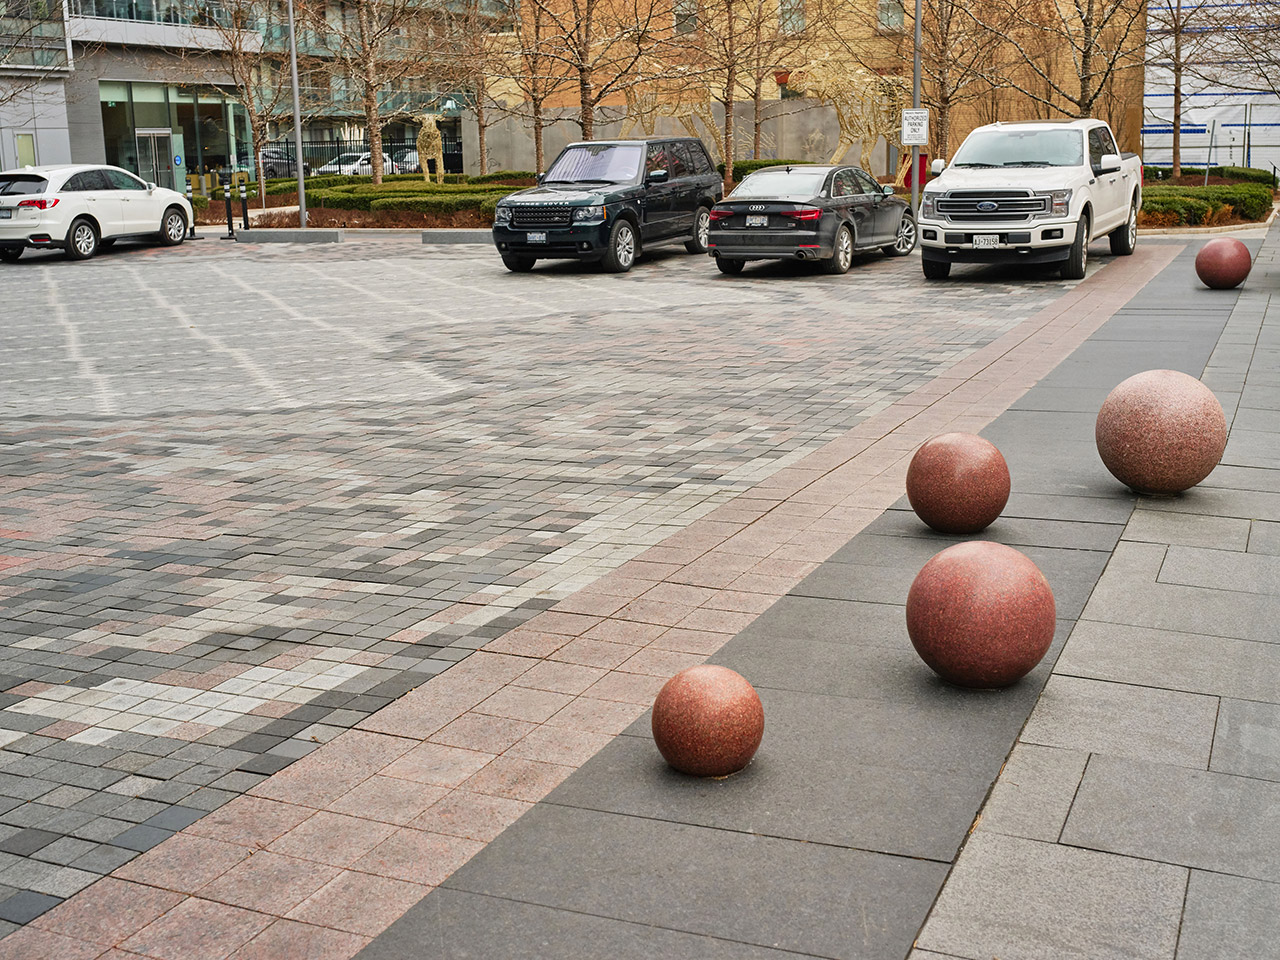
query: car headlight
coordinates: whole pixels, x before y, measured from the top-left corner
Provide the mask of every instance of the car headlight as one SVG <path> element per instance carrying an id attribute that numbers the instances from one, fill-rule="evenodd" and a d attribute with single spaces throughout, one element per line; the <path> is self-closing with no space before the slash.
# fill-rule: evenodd
<path id="1" fill-rule="evenodd" d="M 495 208 L 495 223 L 504 223 L 510 221 L 512 212 L 510 207 L 500 205 Z"/>
<path id="2" fill-rule="evenodd" d="M 573 221 L 578 223 L 603 221 L 606 217 L 604 205 L 589 205 L 573 209 Z"/>
<path id="3" fill-rule="evenodd" d="M 1068 216 L 1073 191 L 1069 188 L 1060 190 L 1044 191 L 1037 192 L 1037 196 L 1044 196 L 1050 198 L 1050 209 L 1047 215 L 1056 216 Z"/>
<path id="4" fill-rule="evenodd" d="M 920 217 L 932 217 L 936 216 L 936 202 L 938 197 L 937 193 L 926 192 L 922 194 L 920 213 Z"/>

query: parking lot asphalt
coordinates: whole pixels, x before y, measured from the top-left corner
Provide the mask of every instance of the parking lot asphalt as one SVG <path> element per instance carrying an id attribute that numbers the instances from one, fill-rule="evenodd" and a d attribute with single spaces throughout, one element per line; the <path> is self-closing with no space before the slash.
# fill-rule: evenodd
<path id="1" fill-rule="evenodd" d="M 1099 256 L 1084 284 L 977 268 L 946 284 L 924 284 L 916 260 L 861 259 L 847 277 L 822 277 L 799 265 L 768 266 L 726 279 L 701 258 L 661 253 L 619 278 L 561 265 L 513 277 L 490 254 L 393 240 L 308 248 L 220 244 L 209 240 L 173 251 L 122 248 L 82 266 L 36 256 L 7 271 L 28 293 L 19 312 L 0 321 L 5 505 L 0 580 L 6 615 L 0 777 L 5 931 L 0 953 L 53 944 L 66 955 L 94 956 L 118 944 L 147 956 L 197 956 L 196 940 L 218 930 L 219 955 L 286 955 L 296 941 L 348 957 L 477 852 L 474 869 L 498 856 L 486 843 L 626 730 L 667 675 L 711 655 L 897 499 L 906 455 L 931 431 L 982 427 L 1070 354 L 1183 249 L 1156 243 L 1121 261 Z M 946 841 L 911 854 L 949 864 L 957 844 Z M 914 897 L 927 908 L 942 876 L 920 876 Z M 99 929 L 104 913 L 128 915 Z"/>

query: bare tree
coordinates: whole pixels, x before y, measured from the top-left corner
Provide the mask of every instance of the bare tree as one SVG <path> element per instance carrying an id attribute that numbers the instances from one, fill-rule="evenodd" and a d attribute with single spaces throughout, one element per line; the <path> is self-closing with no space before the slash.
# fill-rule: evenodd
<path id="1" fill-rule="evenodd" d="M 969 4 L 967 13 L 981 26 L 1006 36 L 1012 55 L 1012 68 L 999 64 L 987 75 L 992 81 L 1009 86 L 1039 104 L 1072 117 L 1089 117 L 1119 71 L 1141 68 L 1145 51 L 1145 23 L 1146 3 L 1141 0 L 990 0 L 981 4 Z M 1046 51 L 1065 50 L 1070 57 L 1062 59 L 1062 69 L 1056 69 L 1046 60 Z"/>
<path id="2" fill-rule="evenodd" d="M 533 130 L 536 171 L 544 169 L 544 132 L 557 118 L 548 119 L 548 104 L 570 85 L 570 80 L 559 61 L 550 54 L 552 26 L 545 7 L 536 2 L 521 4 L 509 20 L 510 32 L 498 46 L 498 70 L 501 84 L 509 85 L 511 97 L 505 98 L 495 90 L 496 106 L 500 113 L 529 120 Z"/>
<path id="3" fill-rule="evenodd" d="M 43 85 L 52 78 L 65 76 L 71 67 L 65 29 L 64 5 L 60 0 L 0 0 L 0 106 L 20 98 L 37 96 Z"/>
<path id="4" fill-rule="evenodd" d="M 762 151 L 765 107 L 764 95 L 766 84 L 777 76 L 801 65 L 807 58 L 813 34 L 803 0 L 777 0 L 767 5 L 765 0 L 747 0 L 757 8 L 748 20 L 752 33 L 744 58 L 743 72 L 752 100 L 752 154 L 758 160 Z"/>

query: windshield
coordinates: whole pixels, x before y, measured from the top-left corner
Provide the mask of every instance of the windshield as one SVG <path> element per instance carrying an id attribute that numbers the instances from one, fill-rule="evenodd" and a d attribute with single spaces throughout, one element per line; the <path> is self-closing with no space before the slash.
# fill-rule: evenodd
<path id="1" fill-rule="evenodd" d="M 639 174 L 644 147 L 638 144 L 585 144 L 566 148 L 554 162 L 544 178 L 544 182 L 582 182 L 586 181 L 623 182 L 634 180 Z"/>
<path id="2" fill-rule="evenodd" d="M 1081 130 L 1044 128 L 1031 130 L 997 130 L 975 131 L 965 141 L 955 155 L 953 165 L 959 167 L 1056 166 L 1077 166 L 1083 164 L 1083 136 Z"/>
<path id="3" fill-rule="evenodd" d="M 782 169 L 755 172 L 749 175 L 734 189 L 728 199 L 737 199 L 759 197 L 778 197 L 810 199 L 819 195 L 828 171 L 795 170 L 789 173 Z"/>
<path id="4" fill-rule="evenodd" d="M 47 180 L 37 175 L 21 174 L 12 174 L 8 175 L 0 175 L 0 195 L 33 194 L 43 193 L 47 185 Z"/>
<path id="5" fill-rule="evenodd" d="M 339 156 L 333 161 L 330 163 L 353 163 L 361 159 L 362 155 L 352 153 L 350 154 L 344 154 Z"/>

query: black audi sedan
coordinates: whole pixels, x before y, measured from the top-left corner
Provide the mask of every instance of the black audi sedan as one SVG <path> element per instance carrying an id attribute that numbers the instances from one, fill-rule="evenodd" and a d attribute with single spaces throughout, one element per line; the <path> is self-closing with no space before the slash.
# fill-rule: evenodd
<path id="1" fill-rule="evenodd" d="M 910 255 L 917 242 L 916 225 L 908 204 L 857 166 L 792 165 L 763 168 L 746 176 L 730 195 L 711 209 L 708 239 L 709 252 L 722 273 L 738 274 L 747 261 L 787 259 L 818 261 L 828 273 L 843 274 L 849 270 L 855 252 L 879 247 L 888 256 Z"/>

